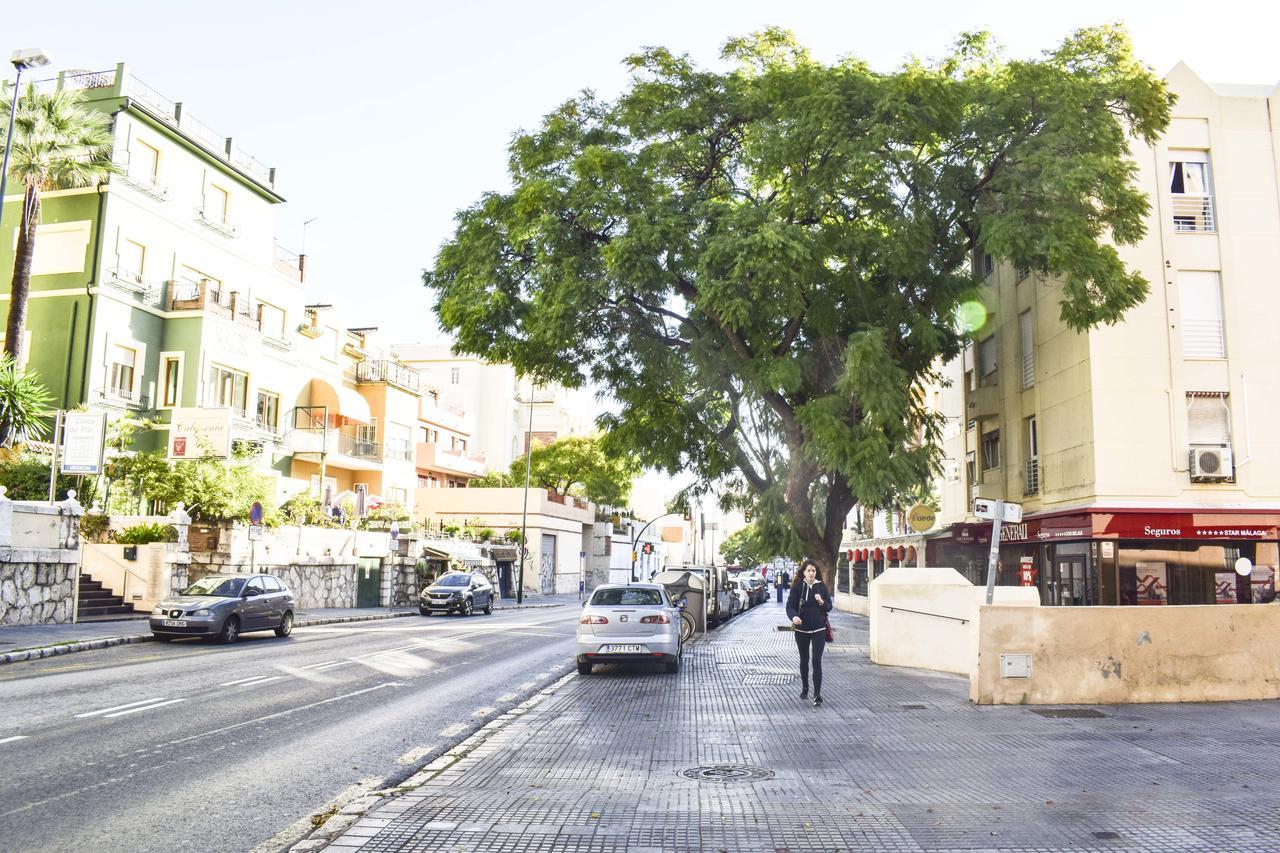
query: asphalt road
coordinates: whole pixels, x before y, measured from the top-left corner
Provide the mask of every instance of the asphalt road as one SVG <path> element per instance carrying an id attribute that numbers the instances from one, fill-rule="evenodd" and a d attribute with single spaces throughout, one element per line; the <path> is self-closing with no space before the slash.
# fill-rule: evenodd
<path id="1" fill-rule="evenodd" d="M 5 666 L 0 676 L 0 851 L 270 850 L 296 838 L 318 807 L 406 777 L 441 749 L 548 682 L 571 664 L 576 608 L 567 606 L 463 617 L 404 617 L 375 622 L 298 628 L 288 640 L 255 633 L 228 647 L 189 641 L 133 645 Z"/>

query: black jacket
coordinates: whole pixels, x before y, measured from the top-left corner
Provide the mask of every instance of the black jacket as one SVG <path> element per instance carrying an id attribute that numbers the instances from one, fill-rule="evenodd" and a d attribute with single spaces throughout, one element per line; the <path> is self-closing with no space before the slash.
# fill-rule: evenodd
<path id="1" fill-rule="evenodd" d="M 823 581 L 816 581 L 811 588 L 802 579 L 791 588 L 786 605 L 786 612 L 789 620 L 799 616 L 802 624 L 794 629 L 798 631 L 810 632 L 825 628 L 827 613 L 833 608 L 833 599 Z M 823 604 L 819 605 L 813 598 L 815 593 L 823 598 Z"/>

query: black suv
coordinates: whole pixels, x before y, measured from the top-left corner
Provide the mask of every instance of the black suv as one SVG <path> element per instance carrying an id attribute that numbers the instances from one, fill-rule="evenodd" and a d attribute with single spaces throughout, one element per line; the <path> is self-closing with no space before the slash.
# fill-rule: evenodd
<path id="1" fill-rule="evenodd" d="M 420 613 L 427 617 L 434 612 L 449 613 L 456 612 L 468 617 L 478 609 L 487 614 L 492 612 L 495 595 L 494 587 L 482 573 L 448 572 L 420 593 Z"/>

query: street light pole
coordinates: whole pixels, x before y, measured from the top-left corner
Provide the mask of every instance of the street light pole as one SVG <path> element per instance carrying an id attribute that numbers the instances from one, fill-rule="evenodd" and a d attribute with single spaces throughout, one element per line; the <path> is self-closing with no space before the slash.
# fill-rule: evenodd
<path id="1" fill-rule="evenodd" d="M 21 49 L 13 52 L 10 59 L 16 70 L 16 74 L 4 147 L 2 163 L 0 163 L 0 219 L 3 219 L 4 202 L 12 139 L 16 114 L 16 107 L 20 92 L 20 82 L 23 69 L 41 67 L 49 64 L 50 58 L 39 49 Z"/>
<path id="2" fill-rule="evenodd" d="M 636 568 L 637 555 L 636 551 L 640 538 L 649 527 L 656 521 L 669 516 L 675 515 L 680 513 L 666 513 L 651 520 L 640 530 L 632 540 L 631 553 L 631 568 L 630 577 L 632 582 L 636 582 L 635 566 Z"/>
<path id="3" fill-rule="evenodd" d="M 524 488 L 524 504 L 522 516 L 521 537 L 520 545 L 521 549 L 521 557 L 517 571 L 517 604 L 521 604 L 523 600 L 523 575 L 525 558 L 528 552 L 527 533 L 527 518 L 528 498 L 531 474 L 532 435 L 534 394 L 532 380 L 530 380 L 529 405 L 529 424 L 526 436 L 526 476 Z"/>

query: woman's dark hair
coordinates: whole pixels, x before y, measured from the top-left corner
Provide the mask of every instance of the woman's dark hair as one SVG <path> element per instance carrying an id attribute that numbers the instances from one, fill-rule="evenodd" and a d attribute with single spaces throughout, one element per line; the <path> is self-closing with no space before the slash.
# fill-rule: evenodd
<path id="1" fill-rule="evenodd" d="M 793 580 L 792 587 L 797 589 L 804 581 L 804 573 L 806 568 L 811 565 L 815 568 L 816 573 L 815 582 L 823 582 L 822 569 L 813 559 L 806 559 L 800 565 Z"/>

